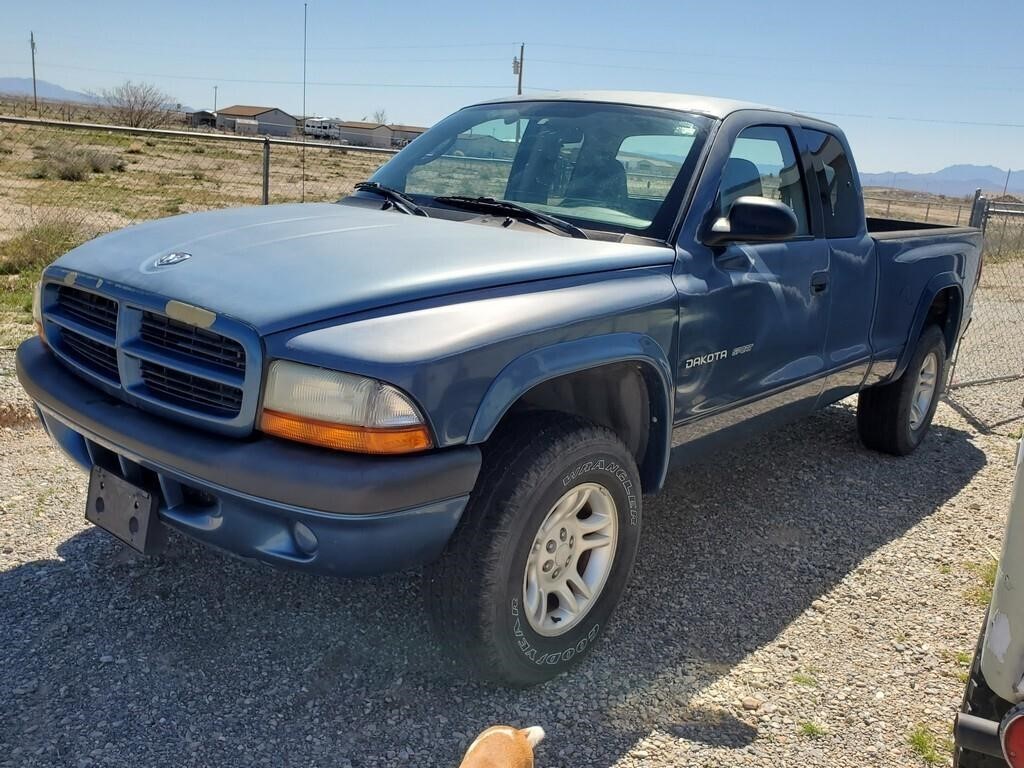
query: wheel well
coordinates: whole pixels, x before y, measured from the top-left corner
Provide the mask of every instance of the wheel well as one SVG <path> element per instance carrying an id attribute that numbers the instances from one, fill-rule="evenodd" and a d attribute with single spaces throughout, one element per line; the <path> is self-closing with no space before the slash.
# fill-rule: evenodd
<path id="1" fill-rule="evenodd" d="M 644 490 L 650 490 L 660 482 L 665 448 L 660 433 L 652 435 L 652 425 L 668 425 L 663 398 L 652 396 L 660 385 L 658 376 L 649 366 L 636 362 L 624 362 L 600 366 L 556 377 L 536 385 L 521 396 L 502 418 L 502 423 L 531 411 L 544 410 L 576 415 L 613 430 L 636 458 Z"/>
<path id="2" fill-rule="evenodd" d="M 938 325 L 946 338 L 946 347 L 947 355 L 951 355 L 956 342 L 957 331 L 959 327 L 961 311 L 961 303 L 959 291 L 952 286 L 939 291 L 932 301 L 922 330 L 932 324 Z"/>

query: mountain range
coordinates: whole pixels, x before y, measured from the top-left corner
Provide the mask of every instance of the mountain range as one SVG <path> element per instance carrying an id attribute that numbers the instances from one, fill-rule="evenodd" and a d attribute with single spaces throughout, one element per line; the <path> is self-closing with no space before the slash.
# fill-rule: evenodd
<path id="1" fill-rule="evenodd" d="M 863 186 L 893 188 L 954 196 L 964 196 L 969 195 L 979 188 L 988 193 L 1001 194 L 1006 184 L 1008 194 L 1024 195 L 1024 171 L 1011 172 L 1007 186 L 1007 170 L 990 165 L 986 166 L 963 164 L 956 164 L 931 173 L 886 172 L 882 173 L 859 173 Z"/>
<path id="2" fill-rule="evenodd" d="M 100 100 L 95 96 L 82 92 L 65 89 L 61 86 L 44 80 L 36 80 L 38 98 L 49 100 L 82 103 L 96 103 Z M 0 94 L 23 96 L 32 96 L 32 78 L 7 77 L 0 77 Z"/>

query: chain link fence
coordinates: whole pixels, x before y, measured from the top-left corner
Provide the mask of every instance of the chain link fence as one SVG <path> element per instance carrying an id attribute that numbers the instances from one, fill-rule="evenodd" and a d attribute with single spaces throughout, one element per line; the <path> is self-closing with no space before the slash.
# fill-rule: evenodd
<path id="1" fill-rule="evenodd" d="M 267 203 L 337 200 L 351 191 L 353 184 L 369 177 L 395 151 L 325 143 L 198 132 L 136 129 L 25 118 L 0 117 L 0 346 L 10 346 L 32 331 L 28 311 L 32 284 L 41 267 L 75 245 L 99 234 L 143 220 L 221 207 Z M 1011 200 L 980 200 L 985 234 L 985 266 L 975 298 L 972 323 L 953 363 L 947 400 L 982 429 L 1017 433 L 1024 405 L 1024 204 Z M 868 215 L 955 225 L 969 223 L 974 200 L 870 189 L 864 194 Z"/>
<path id="2" fill-rule="evenodd" d="M 337 200 L 350 192 L 354 183 L 368 178 L 395 151 L 334 144 L 200 132 L 137 129 L 24 118 L 0 117 L 0 346 L 9 347 L 31 332 L 30 306 L 32 284 L 43 266 L 74 246 L 100 234 L 144 220 L 216 208 L 267 203 Z"/>
<path id="3" fill-rule="evenodd" d="M 983 269 L 975 295 L 971 323 L 958 350 L 952 369 L 946 399 L 981 430 L 1019 436 L 1024 415 L 1024 204 L 1010 199 L 982 199 L 980 203 L 985 241 Z"/>

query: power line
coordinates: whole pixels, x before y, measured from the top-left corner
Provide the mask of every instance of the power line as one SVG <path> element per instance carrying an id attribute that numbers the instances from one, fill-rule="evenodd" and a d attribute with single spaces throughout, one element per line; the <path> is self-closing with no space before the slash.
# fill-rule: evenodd
<path id="1" fill-rule="evenodd" d="M 47 63 L 48 68 L 114 74 L 130 77 L 142 77 L 207 82 L 251 84 L 264 85 L 302 85 L 302 80 L 264 80 L 244 78 L 227 78 L 212 76 L 175 75 L 162 73 L 136 72 L 69 65 L 53 64 Z M 307 81 L 308 85 L 324 87 L 432 88 L 447 89 L 484 89 L 509 90 L 509 85 L 487 84 L 424 83 L 343 82 L 339 81 Z"/>
<path id="2" fill-rule="evenodd" d="M 850 113 L 830 112 L 815 110 L 795 110 L 804 114 L 836 117 L 915 122 L 935 124 L 987 127 L 1016 128 L 1024 128 L 1024 123 L 985 121 L 955 120 L 919 117 Z"/>
<path id="3" fill-rule="evenodd" d="M 869 59 L 865 57 L 871 64 L 884 66 L 956 69 L 982 69 L 988 71 L 993 69 L 1024 70 L 1024 65 L 1000 64 L 978 64 L 960 63 L 950 64 L 896 60 Z M 604 53 L 608 52 L 642 54 L 679 56 L 680 50 L 641 48 L 633 48 L 546 43 L 530 43 L 536 48 L 598 51 Z M 806 63 L 813 59 L 813 55 L 797 56 L 781 56 L 774 54 L 731 54 L 718 50 L 701 52 L 688 48 L 687 55 L 705 55 L 720 59 L 754 60 L 759 62 L 784 61 Z"/>
<path id="4" fill-rule="evenodd" d="M 749 73 L 700 70 L 681 68 L 595 62 L 534 58 L 532 62 L 562 66 L 573 66 L 619 70 L 626 70 L 733 78 L 749 79 Z M 800 81 L 807 82 L 864 86 L 873 84 L 862 79 L 821 78 L 801 75 Z M 910 83 L 903 83 L 888 81 L 884 83 L 876 83 L 877 87 L 898 87 L 913 88 L 934 87 L 947 90 L 949 85 L 942 81 Z M 978 91 L 1020 92 L 1024 89 L 998 86 L 971 86 L 971 90 Z"/>

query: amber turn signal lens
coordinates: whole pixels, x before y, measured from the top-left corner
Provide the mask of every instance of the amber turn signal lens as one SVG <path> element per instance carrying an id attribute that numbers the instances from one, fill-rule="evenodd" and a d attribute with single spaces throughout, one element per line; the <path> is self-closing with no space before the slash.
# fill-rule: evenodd
<path id="1" fill-rule="evenodd" d="M 426 427 L 421 425 L 408 427 L 381 429 L 340 424 L 297 416 L 276 411 L 263 409 L 259 427 L 265 433 L 286 439 L 338 450 L 371 454 L 402 454 L 426 450 L 432 447 L 432 441 Z"/>

